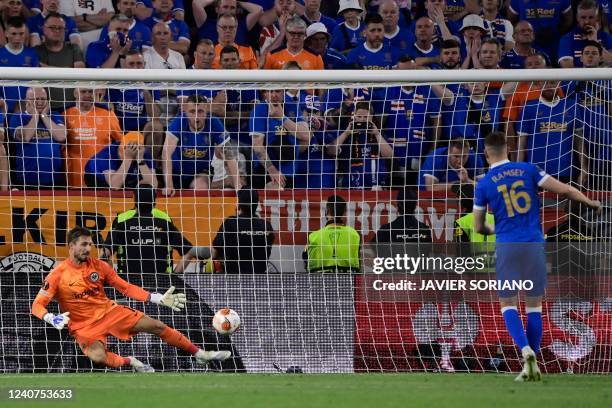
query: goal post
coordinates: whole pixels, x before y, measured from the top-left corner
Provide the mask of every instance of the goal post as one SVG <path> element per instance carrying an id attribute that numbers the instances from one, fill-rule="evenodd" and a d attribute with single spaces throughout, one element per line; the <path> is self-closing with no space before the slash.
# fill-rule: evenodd
<path id="1" fill-rule="evenodd" d="M 153 184 L 158 193 L 156 206 L 174 223 L 184 240 L 176 244 L 171 263 L 176 269 L 185 251 L 193 258 L 183 274 L 169 275 L 166 270 L 118 271 L 127 281 L 160 291 L 177 282 L 188 292 L 189 309 L 176 313 L 127 300 L 118 291 L 107 292 L 116 302 L 146 311 L 208 348 L 228 347 L 237 354 L 229 365 L 210 367 L 206 370 L 265 372 L 290 369 L 313 373 L 452 371 L 479 372 L 517 371 L 521 357 L 505 329 L 494 286 L 494 248 L 491 242 L 467 243 L 461 218 L 471 212 L 475 183 L 488 169 L 482 141 L 490 131 L 506 133 L 512 158 L 536 163 L 551 175 L 578 186 L 607 205 L 600 215 L 569 206 L 563 198 L 543 193 L 540 197 L 542 223 L 547 237 L 548 285 L 544 307 L 544 337 L 540 361 L 545 372 L 608 373 L 612 370 L 612 257 L 609 244 L 612 233 L 612 214 L 607 207 L 612 181 L 612 69 L 318 71 L 127 70 L 36 68 L 1 68 L 0 73 L 0 108 L 2 143 L 0 150 L 0 342 L 3 346 L 0 372 L 56 372 L 100 370 L 87 361 L 66 331 L 61 333 L 30 315 L 30 306 L 48 272 L 68 255 L 66 231 L 78 225 L 92 229 L 95 246 L 108 249 L 119 215 L 135 208 L 134 197 L 144 184 Z M 254 274 L 255 264 L 238 274 L 223 268 L 229 263 L 210 261 L 219 227 L 237 211 L 236 184 L 259 191 L 258 215 L 274 228 L 274 243 L 264 272 Z M 327 224 L 326 203 L 334 195 L 346 200 L 346 223 L 360 234 L 359 271 L 308 272 L 303 256 L 309 235 Z M 146 334 L 127 342 L 109 341 L 111 350 L 147 361 L 160 371 L 200 371 L 191 359 Z M 241 314 L 242 328 L 229 338 L 217 335 L 211 325 L 212 313 L 227 306 Z M 406 243 L 390 245 L 378 234 L 383 226 L 407 214 L 420 222 L 396 235 Z M 148 241 L 143 233 L 130 244 L 133 252 L 144 254 L 160 242 Z M 285 176 L 282 190 L 270 177 L 269 164 Z M 410 257 L 411 267 L 384 265 L 397 257 Z M 466 263 L 467 257 L 483 265 L 475 270 Z M 110 260 L 119 267 L 117 248 Z M 148 266 L 164 260 L 146 258 Z"/>

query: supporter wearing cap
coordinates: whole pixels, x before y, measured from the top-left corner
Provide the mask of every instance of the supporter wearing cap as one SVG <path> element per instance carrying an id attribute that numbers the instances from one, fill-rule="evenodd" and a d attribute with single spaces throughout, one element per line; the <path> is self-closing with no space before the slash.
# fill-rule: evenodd
<path id="1" fill-rule="evenodd" d="M 264 69 L 281 69 L 286 62 L 291 61 L 295 61 L 300 65 L 302 69 L 309 70 L 317 69 L 322 70 L 324 66 L 321 56 L 312 53 L 304 48 L 304 44 L 306 36 L 306 23 L 298 16 L 293 16 L 287 21 L 286 26 L 287 48 L 275 53 L 269 54 L 265 57 Z"/>
<path id="2" fill-rule="evenodd" d="M 104 148 L 88 161 L 85 167 L 85 182 L 88 187 L 102 187 L 116 189 L 136 187 L 140 184 L 148 184 L 157 187 L 157 181 L 154 169 L 154 163 L 149 150 L 144 147 L 144 134 L 137 132 L 127 132 L 120 143 L 112 143 Z"/>
<path id="3" fill-rule="evenodd" d="M 314 54 L 322 57 L 325 69 L 329 70 L 338 69 L 346 69 L 346 58 L 342 54 L 331 48 L 329 48 L 329 44 L 331 37 L 326 27 L 323 23 L 318 22 L 310 25 L 307 29 L 307 36 L 305 42 L 305 48 L 312 52 Z"/>
<path id="4" fill-rule="evenodd" d="M 461 37 L 461 49 L 463 60 L 462 68 L 467 69 L 478 65 L 478 52 L 487 32 L 482 17 L 471 13 L 464 18 L 460 29 Z"/>
<path id="5" fill-rule="evenodd" d="M 344 21 L 339 24 L 333 29 L 330 47 L 339 52 L 346 53 L 357 46 L 361 40 L 361 33 L 364 27 L 361 22 L 360 19 L 363 9 L 358 0 L 340 0 L 340 5 L 338 15 L 342 17 Z"/>
<path id="6" fill-rule="evenodd" d="M 263 274 L 267 273 L 268 260 L 270 256 L 274 242 L 274 230 L 269 222 L 259 217 L 256 212 L 259 204 L 259 195 L 256 190 L 243 188 L 237 193 L 238 202 L 237 215 L 228 217 L 220 227 L 212 243 L 212 259 L 221 260 L 224 273 L 231 274 Z"/>
<path id="7" fill-rule="evenodd" d="M 239 51 L 240 69 L 258 69 L 258 65 L 257 58 L 253 50 L 250 46 L 244 46 L 236 44 L 236 35 L 238 24 L 236 17 L 230 14 L 225 14 L 217 17 L 217 29 L 219 42 L 215 47 L 215 57 L 212 63 L 212 67 L 216 69 L 221 68 L 220 59 L 221 50 L 227 46 L 233 46 Z"/>

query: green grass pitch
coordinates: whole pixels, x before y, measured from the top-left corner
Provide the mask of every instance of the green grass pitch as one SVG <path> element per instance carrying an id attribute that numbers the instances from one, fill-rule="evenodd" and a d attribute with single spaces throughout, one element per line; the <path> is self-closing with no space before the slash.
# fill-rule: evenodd
<path id="1" fill-rule="evenodd" d="M 360 407 L 377 408 L 390 407 L 475 408 L 486 407 L 497 408 L 538 407 L 547 408 L 612 407 L 612 376 L 576 375 L 547 375 L 541 383 L 514 383 L 512 375 L 472 374 L 382 374 L 314 375 L 282 374 L 272 375 L 188 374 L 157 373 L 153 374 L 86 373 L 78 374 L 0 375 L 0 407 L 83 407 L 87 408 L 108 407 L 178 408 L 201 407 L 265 407 L 269 408 L 314 407 Z M 72 401 L 9 401 L 8 388 L 71 388 L 75 396 Z"/>

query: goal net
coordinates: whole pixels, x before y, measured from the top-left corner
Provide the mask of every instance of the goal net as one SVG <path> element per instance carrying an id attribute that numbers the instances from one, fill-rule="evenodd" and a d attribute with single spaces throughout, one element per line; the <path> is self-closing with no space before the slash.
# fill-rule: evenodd
<path id="1" fill-rule="evenodd" d="M 109 287 L 105 292 L 118 303 L 138 309 L 178 329 L 204 348 L 232 350 L 234 357 L 220 365 L 198 368 L 190 356 L 169 347 L 153 336 L 142 333 L 127 342 L 109 338 L 108 348 L 122 355 L 133 355 L 160 370 L 264 372 L 301 371 L 309 373 L 445 371 L 488 372 L 518 371 L 521 356 L 505 329 L 494 285 L 494 242 L 473 235 L 470 217 L 475 183 L 488 169 L 483 147 L 485 135 L 495 131 L 506 133 L 511 160 L 528 161 L 606 203 L 612 182 L 612 74 L 610 70 L 460 71 L 397 70 L 386 72 L 211 71 L 4 69 L 0 71 L 1 106 L 0 192 L 0 372 L 101 370 L 86 359 L 67 331 L 58 332 L 30 314 L 31 305 L 47 274 L 68 256 L 68 231 L 77 225 L 91 229 L 96 247 L 92 254 L 110 260 L 125 280 L 161 293 L 172 285 L 188 295 L 188 307 L 181 313 L 131 300 Z M 608 373 L 612 368 L 612 307 L 610 245 L 612 213 L 593 214 L 554 195 L 540 194 L 541 218 L 547 241 L 548 286 L 544 303 L 544 335 L 539 359 L 544 372 Z M 309 234 L 336 220 L 331 217 L 327 205 L 333 195 L 346 201 L 345 221 L 361 236 L 357 267 L 336 269 L 337 257 L 317 265 L 304 254 Z M 259 192 L 256 214 L 273 228 L 273 240 L 258 240 L 255 220 L 220 239 L 218 232 L 226 219 L 237 213 L 239 189 Z M 230 337 L 218 335 L 211 326 L 213 312 L 226 306 L 239 312 L 243 327 Z M 270 246 L 255 244 L 245 249 L 230 243 L 241 233 Z M 156 211 L 151 211 L 151 190 L 157 190 Z M 386 264 L 399 258 L 420 264 Z M 157 230 L 160 220 L 177 228 Z M 73 296 L 91 296 L 84 288 Z M 54 301 L 48 310 L 60 312 Z"/>

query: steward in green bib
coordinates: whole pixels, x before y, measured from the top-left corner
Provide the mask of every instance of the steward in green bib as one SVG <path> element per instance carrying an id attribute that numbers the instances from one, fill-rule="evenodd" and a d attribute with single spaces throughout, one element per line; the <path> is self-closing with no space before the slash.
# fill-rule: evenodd
<path id="1" fill-rule="evenodd" d="M 308 237 L 308 243 L 303 255 L 306 265 L 306 269 L 310 272 L 360 272 L 361 267 L 360 256 L 361 237 L 355 229 L 347 225 L 345 216 L 347 204 L 341 196 L 330 196 L 327 201 L 326 210 L 327 224 L 320 230 L 310 233 Z"/>

